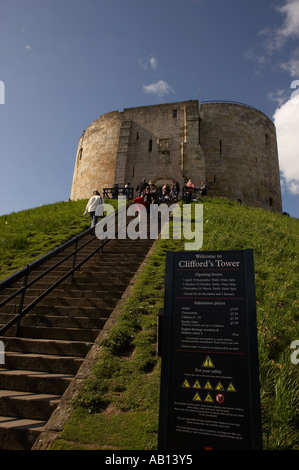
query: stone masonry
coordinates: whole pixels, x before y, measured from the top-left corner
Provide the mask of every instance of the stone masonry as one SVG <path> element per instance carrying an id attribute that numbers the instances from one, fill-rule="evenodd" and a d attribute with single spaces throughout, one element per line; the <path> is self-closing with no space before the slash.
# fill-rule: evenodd
<path id="1" fill-rule="evenodd" d="M 103 187 L 112 187 L 116 182 L 120 187 L 127 183 L 135 188 L 141 179 L 153 180 L 159 186 L 177 180 L 182 187 L 190 177 L 197 186 L 204 179 L 210 196 L 221 196 L 234 200 L 238 199 L 248 205 L 281 212 L 281 197 L 276 135 L 275 127 L 272 121 L 259 110 L 243 104 L 227 102 L 205 102 L 200 105 L 197 100 L 180 102 L 125 109 L 121 112 L 116 111 L 103 115 L 88 127 L 79 140 L 71 193 L 71 199 L 89 198 L 95 188 L 102 192 Z"/>

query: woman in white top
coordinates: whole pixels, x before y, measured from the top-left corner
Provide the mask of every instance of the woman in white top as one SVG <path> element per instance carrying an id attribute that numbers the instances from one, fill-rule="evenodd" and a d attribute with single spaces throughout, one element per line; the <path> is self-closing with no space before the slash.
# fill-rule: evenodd
<path id="1" fill-rule="evenodd" d="M 88 212 L 91 218 L 92 218 L 91 227 L 94 227 L 97 223 L 98 219 L 98 215 L 96 215 L 96 209 L 99 205 L 104 204 L 104 200 L 103 198 L 98 191 L 93 191 L 93 195 L 89 200 L 86 207 L 84 214 L 85 216 Z"/>

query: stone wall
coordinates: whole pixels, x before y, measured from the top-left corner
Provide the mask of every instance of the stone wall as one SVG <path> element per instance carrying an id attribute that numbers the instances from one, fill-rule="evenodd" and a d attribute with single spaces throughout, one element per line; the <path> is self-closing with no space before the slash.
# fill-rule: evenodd
<path id="1" fill-rule="evenodd" d="M 147 181 L 168 180 L 177 179 L 181 185 L 184 181 L 181 168 L 181 160 L 182 146 L 186 129 L 186 110 L 193 102 L 182 102 L 129 109 L 124 109 L 124 121 L 130 120 L 131 126 L 130 138 L 128 144 L 129 149 L 127 154 L 125 180 L 135 186 L 145 177 Z"/>
<path id="2" fill-rule="evenodd" d="M 203 103 L 200 107 L 197 100 L 126 109 L 121 113 L 117 111 L 103 115 L 88 127 L 79 141 L 72 186 L 71 199 L 88 198 L 96 188 L 102 192 L 103 187 L 112 187 L 115 182 L 121 185 L 129 182 L 134 188 L 142 178 L 162 184 L 166 181 L 177 180 L 182 187 L 189 177 L 199 186 L 201 180 L 205 180 L 209 195 L 241 200 L 245 204 L 277 211 L 281 211 L 280 181 L 275 127 L 271 120 L 261 112 L 248 106 L 234 103 L 218 102 Z"/>
<path id="3" fill-rule="evenodd" d="M 113 185 L 116 165 L 116 155 L 118 147 L 120 129 L 122 122 L 122 113 L 116 111 L 101 116 L 98 120 L 94 121 L 85 131 L 79 140 L 72 185 L 71 194 L 71 199 L 76 200 L 90 197 L 94 190 L 100 190 L 104 187 Z"/>
<path id="4" fill-rule="evenodd" d="M 209 189 L 209 195 L 222 196 L 232 199 L 240 199 L 246 204 L 277 211 L 281 211 L 281 204 L 280 181 L 275 127 L 271 120 L 261 112 L 255 109 L 242 105 L 230 103 L 203 103 L 200 109 L 201 123 L 201 142 L 206 158 L 206 183 Z"/>

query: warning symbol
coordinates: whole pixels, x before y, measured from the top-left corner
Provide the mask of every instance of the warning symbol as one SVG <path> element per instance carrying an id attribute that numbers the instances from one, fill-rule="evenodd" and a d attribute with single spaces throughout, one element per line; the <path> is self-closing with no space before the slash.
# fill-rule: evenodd
<path id="1" fill-rule="evenodd" d="M 207 402 L 213 402 L 213 400 L 210 394 L 211 393 L 208 393 L 205 398 L 204 401 Z"/>
<path id="2" fill-rule="evenodd" d="M 223 395 L 219 393 L 219 394 L 216 395 L 216 401 L 219 403 L 223 403 L 225 399 Z"/>
<path id="3" fill-rule="evenodd" d="M 211 356 L 207 356 L 205 360 L 202 365 L 202 367 L 213 368 L 215 367 L 210 357 Z"/>
<path id="4" fill-rule="evenodd" d="M 234 392 L 236 392 L 236 390 L 233 384 L 232 383 L 231 381 L 227 388 L 227 391 Z"/>
<path id="5" fill-rule="evenodd" d="M 200 389 L 201 387 L 199 382 L 197 381 L 199 380 L 196 380 L 193 385 L 193 388 Z"/>
<path id="6" fill-rule="evenodd" d="M 190 385 L 187 379 L 185 380 L 184 381 L 181 387 L 184 388 L 190 388 Z"/>
<path id="7" fill-rule="evenodd" d="M 193 399 L 193 401 L 201 401 L 201 398 L 199 394 L 198 395 L 198 391 L 194 396 Z"/>
<path id="8" fill-rule="evenodd" d="M 224 388 L 220 381 L 219 381 L 215 388 L 215 390 L 222 390 L 223 392 Z"/>
<path id="9" fill-rule="evenodd" d="M 207 381 L 204 387 L 204 389 L 207 389 L 212 390 L 213 389 L 209 381 Z"/>

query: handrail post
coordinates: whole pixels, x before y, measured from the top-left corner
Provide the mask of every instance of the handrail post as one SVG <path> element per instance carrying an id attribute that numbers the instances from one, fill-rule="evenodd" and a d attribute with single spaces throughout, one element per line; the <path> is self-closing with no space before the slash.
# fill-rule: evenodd
<path id="1" fill-rule="evenodd" d="M 78 246 L 78 236 L 77 234 L 75 242 L 73 258 L 72 267 L 72 273 L 70 277 L 70 283 L 72 284 L 74 279 L 74 275 L 76 262 L 76 257 Z"/>
<path id="2" fill-rule="evenodd" d="M 20 297 L 20 300 L 18 310 L 18 316 L 20 317 L 16 325 L 16 330 L 15 334 L 17 337 L 18 333 L 19 325 L 23 308 L 26 291 L 27 284 L 28 280 L 29 269 L 29 265 L 27 265 L 26 268 L 24 275 L 22 290 Z"/>

